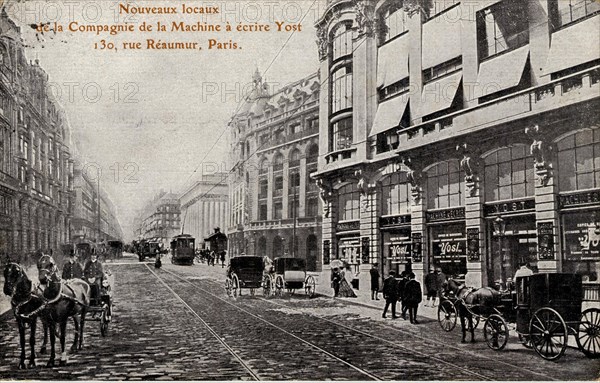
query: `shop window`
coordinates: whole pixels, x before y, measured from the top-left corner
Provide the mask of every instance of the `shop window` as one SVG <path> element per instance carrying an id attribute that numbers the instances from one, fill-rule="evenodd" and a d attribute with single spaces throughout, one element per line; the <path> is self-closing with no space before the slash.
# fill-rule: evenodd
<path id="1" fill-rule="evenodd" d="M 600 12 L 600 3 L 596 0 L 549 0 L 549 13 L 552 26 L 554 30 L 558 29 L 575 22 L 584 19 Z"/>
<path id="2" fill-rule="evenodd" d="M 562 236 L 563 252 L 564 256 L 563 271 L 583 275 L 583 282 L 597 282 L 600 269 L 600 236 L 600 227 L 597 221 L 599 215 L 597 211 L 588 211 L 584 212 L 578 212 L 566 213 L 561 216 L 562 225 Z"/>
<path id="3" fill-rule="evenodd" d="M 360 200 L 360 194 L 354 182 L 344 186 L 338 190 L 338 198 L 339 220 L 340 221 L 356 220 L 360 218 L 360 212 L 359 208 Z"/>
<path id="4" fill-rule="evenodd" d="M 410 206 L 410 185 L 408 182 L 405 171 L 400 173 L 393 173 L 382 180 L 382 216 L 393 215 L 399 215 L 410 214 L 411 209 Z"/>
<path id="5" fill-rule="evenodd" d="M 559 190 L 562 192 L 596 188 L 600 187 L 600 129 L 595 128 L 582 131 L 572 134 L 562 139 L 557 143 L 558 151 L 557 172 L 559 179 Z"/>
<path id="6" fill-rule="evenodd" d="M 332 106 L 331 111 L 332 114 L 347 109 L 352 108 L 352 100 L 353 94 L 352 90 L 353 82 L 352 65 L 346 65 L 335 70 L 331 77 L 331 92 L 332 96 L 331 101 Z"/>
<path id="7" fill-rule="evenodd" d="M 479 57 L 482 59 L 528 44 L 529 40 L 528 3 L 521 0 L 505 0 L 477 13 L 477 29 Z"/>
<path id="8" fill-rule="evenodd" d="M 407 30 L 407 16 L 402 6 L 402 1 L 394 0 L 396 1 L 391 1 L 391 3 L 381 15 L 381 33 L 380 40 L 382 44 L 394 38 Z"/>
<path id="9" fill-rule="evenodd" d="M 336 122 L 331 125 L 331 144 L 331 150 L 334 151 L 350 148 L 353 140 L 353 134 L 352 117 L 347 118 L 343 119 Z"/>
<path id="10" fill-rule="evenodd" d="M 352 54 L 353 46 L 353 32 L 351 28 L 348 24 L 342 23 L 334 30 L 332 37 L 332 58 L 334 62 L 338 59 Z"/>
<path id="11" fill-rule="evenodd" d="M 451 160 L 437 163 L 427 171 L 427 205 L 428 209 L 437 209 L 464 206 L 465 202 L 464 187 L 464 175 L 460 168 L 460 164 L 458 160 Z"/>
<path id="12" fill-rule="evenodd" d="M 485 188 L 485 198 L 486 202 L 515 199 L 533 196 L 535 187 L 534 176 L 534 163 L 533 158 L 528 153 L 528 147 L 525 145 L 516 145 L 514 146 L 500 149 L 485 157 L 485 168 L 484 172 Z"/>

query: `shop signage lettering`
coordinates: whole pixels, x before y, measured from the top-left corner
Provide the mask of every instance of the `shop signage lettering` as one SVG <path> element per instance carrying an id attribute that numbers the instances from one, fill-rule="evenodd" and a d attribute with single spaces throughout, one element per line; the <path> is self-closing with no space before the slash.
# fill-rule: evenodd
<path id="1" fill-rule="evenodd" d="M 600 189 L 595 191 L 581 192 L 576 194 L 564 195 L 559 196 L 559 207 L 562 208 L 591 204 L 595 204 L 600 203 Z"/>
<path id="2" fill-rule="evenodd" d="M 340 222 L 338 223 L 336 228 L 338 232 L 357 230 L 361 229 L 360 228 L 360 221 L 352 221 L 348 222 Z"/>
<path id="3" fill-rule="evenodd" d="M 412 233 L 412 256 L 413 262 L 422 262 L 422 234 L 420 233 Z"/>
<path id="4" fill-rule="evenodd" d="M 433 242 L 433 249 L 434 255 L 436 255 L 443 259 L 447 259 L 465 255 L 465 240 L 461 240 L 457 241 Z"/>
<path id="5" fill-rule="evenodd" d="M 396 226 L 397 225 L 410 224 L 411 220 L 411 215 L 398 215 L 400 216 L 382 217 L 380 219 L 380 227 Z"/>
<path id="6" fill-rule="evenodd" d="M 406 262 L 406 258 L 410 251 L 409 249 L 409 245 L 407 244 L 391 244 L 389 247 L 389 257 L 392 262 L 400 263 L 404 263 Z"/>
<path id="7" fill-rule="evenodd" d="M 443 221 L 457 219 L 465 219 L 465 208 L 454 208 L 452 209 L 442 210 L 438 211 L 428 212 L 426 213 L 427 221 L 430 222 Z"/>
<path id="8" fill-rule="evenodd" d="M 553 222 L 543 222 L 538 224 L 537 229 L 538 240 L 539 260 L 547 260 L 554 259 L 554 245 Z"/>
<path id="9" fill-rule="evenodd" d="M 594 223 L 590 222 L 589 213 L 576 213 L 565 216 L 565 228 L 564 232 L 565 238 L 565 255 L 566 259 L 574 261 L 598 261 L 600 258 L 600 232 Z"/>
<path id="10" fill-rule="evenodd" d="M 526 211 L 535 209 L 535 199 L 527 199 L 527 200 L 511 202 L 502 203 L 490 204 L 484 206 L 484 214 L 487 216 L 496 214 Z"/>
<path id="11" fill-rule="evenodd" d="M 478 228 L 468 228 L 467 231 L 467 254 L 469 261 L 475 262 L 480 260 L 479 245 L 480 233 Z"/>

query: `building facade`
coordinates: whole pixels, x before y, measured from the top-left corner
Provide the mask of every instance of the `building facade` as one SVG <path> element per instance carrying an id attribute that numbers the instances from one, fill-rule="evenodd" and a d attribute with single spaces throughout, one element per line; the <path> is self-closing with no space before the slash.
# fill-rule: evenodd
<path id="1" fill-rule="evenodd" d="M 48 77 L 37 61 L 27 63 L 20 30 L 2 8 L 0 16 L 0 257 L 22 255 L 42 250 L 56 249 L 63 243 L 69 242 L 72 211 L 73 170 L 70 147 L 70 127 L 62 109 L 54 99 L 48 88 Z"/>
<path id="2" fill-rule="evenodd" d="M 214 232 L 214 228 L 218 227 L 224 230 L 227 226 L 228 218 L 228 210 L 229 200 L 227 173 L 220 172 L 209 174 L 202 174 L 201 178 L 185 191 L 180 197 L 182 216 L 182 225 L 184 233 L 192 235 L 196 240 L 196 248 L 205 248 L 204 239 Z"/>
<path id="3" fill-rule="evenodd" d="M 123 233 L 120 224 L 116 215 L 116 209 L 106 192 L 98 181 L 95 174 L 91 174 L 80 159 L 74 158 L 74 184 L 73 188 L 74 198 L 74 210 L 72 220 L 72 234 L 71 238 L 73 243 L 78 243 L 85 240 L 97 243 L 106 243 L 109 241 L 123 241 Z"/>
<path id="4" fill-rule="evenodd" d="M 146 239 L 155 238 L 162 242 L 164 247 L 168 247 L 173 236 L 181 234 L 181 212 L 179 196 L 171 192 L 167 193 L 161 190 L 155 197 L 146 204 L 135 221 L 139 225 L 135 230 L 138 239 Z"/>
<path id="5" fill-rule="evenodd" d="M 430 267 L 440 267 L 447 275 L 456 275 L 471 286 L 507 286 L 521 262 L 529 262 L 536 272 L 567 271 L 581 274 L 585 283 L 597 287 L 600 268 L 600 150 L 600 121 L 597 111 L 600 106 L 600 3 L 592 1 L 510 0 L 461 3 L 457 1 L 395 1 L 330 0 L 317 25 L 321 75 L 319 156 L 317 178 L 324 202 L 322 244 L 325 279 L 331 259 L 343 259 L 354 266 L 361 286 L 368 286 L 368 269 L 377 261 L 382 272 L 412 270 L 420 280 Z"/>
<path id="6" fill-rule="evenodd" d="M 258 72 L 253 77 L 254 87 L 230 122 L 231 139 L 230 160 L 233 165 L 229 179 L 230 207 L 228 231 L 230 254 L 237 255 L 243 253 L 269 256 L 273 258 L 287 255 L 306 259 L 308 270 L 320 270 L 321 262 L 319 244 L 321 240 L 321 212 L 317 187 L 309 175 L 317 170 L 318 138 L 319 79 L 316 74 L 307 77 L 288 85 L 277 91 L 271 91 Z"/>

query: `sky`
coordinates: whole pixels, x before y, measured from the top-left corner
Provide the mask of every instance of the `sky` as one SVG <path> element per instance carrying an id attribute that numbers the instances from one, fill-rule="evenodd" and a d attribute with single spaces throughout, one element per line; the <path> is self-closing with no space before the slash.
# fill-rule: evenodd
<path id="1" fill-rule="evenodd" d="M 279 87 L 318 71 L 318 61 L 314 23 L 323 11 L 325 0 L 203 2 L 191 0 L 159 0 L 133 3 L 106 1 L 33 1 L 19 2 L 12 0 L 5 4 L 8 14 L 22 29 L 28 60 L 37 59 L 48 75 L 52 93 L 65 110 L 72 129 L 72 142 L 91 170 L 101 169 L 101 184 L 113 201 L 127 241 L 132 239 L 132 220 L 140 208 L 160 190 L 179 192 L 205 169 L 227 169 L 228 133 L 227 124 L 251 82 L 254 71 L 258 69 L 266 80 Z M 157 21 L 171 29 L 171 23 L 181 21 L 194 26 L 197 22 L 232 27 L 233 31 L 183 32 L 156 32 Z M 146 49 L 148 39 L 175 42 L 197 42 L 202 49 L 186 50 L 166 50 Z M 105 32 L 69 31 L 69 27 L 77 29 L 114 24 L 134 27 L 134 32 L 122 32 L 115 35 Z M 125 14 L 120 4 L 141 10 L 147 7 L 175 7 L 178 14 Z M 217 7 L 219 14 L 181 14 L 183 5 L 205 11 Z M 209 49 L 210 38 L 220 42 L 224 48 L 237 44 L 237 49 Z M 49 23 L 46 31 L 35 30 L 31 24 Z M 141 43 L 142 49 L 125 49 L 125 43 Z M 153 27 L 153 31 L 139 31 L 144 22 Z M 271 31 L 255 31 L 269 25 Z M 276 22 L 283 23 L 279 32 Z M 248 32 L 237 32 L 238 26 Z"/>

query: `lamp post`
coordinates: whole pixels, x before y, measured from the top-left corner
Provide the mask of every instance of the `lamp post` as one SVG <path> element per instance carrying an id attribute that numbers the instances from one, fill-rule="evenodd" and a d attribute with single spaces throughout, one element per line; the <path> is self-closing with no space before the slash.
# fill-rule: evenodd
<path id="1" fill-rule="evenodd" d="M 501 279 L 502 279 L 501 283 L 504 283 L 506 280 L 506 272 L 504 262 L 505 261 L 502 247 L 502 243 L 506 228 L 506 223 L 504 219 L 499 215 L 493 222 L 495 234 L 498 236 L 498 258 L 500 263 L 501 269 Z"/>

